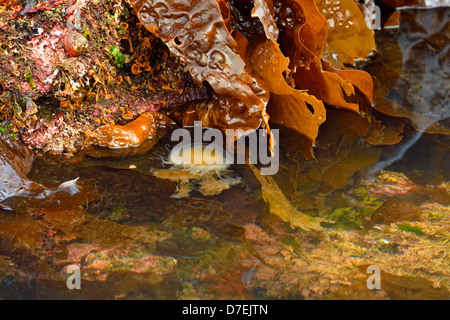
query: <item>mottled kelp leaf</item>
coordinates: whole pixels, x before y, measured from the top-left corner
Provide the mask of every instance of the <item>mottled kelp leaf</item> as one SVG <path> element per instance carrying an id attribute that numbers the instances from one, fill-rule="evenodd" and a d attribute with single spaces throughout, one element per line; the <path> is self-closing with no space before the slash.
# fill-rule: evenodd
<path id="1" fill-rule="evenodd" d="M 260 171 L 252 165 L 250 166 L 261 185 L 263 198 L 270 207 L 270 211 L 284 221 L 290 223 L 291 227 L 295 228 L 297 227 L 306 231 L 321 231 L 324 229 L 320 226 L 320 222 L 325 220 L 321 218 L 317 218 L 309 216 L 295 209 L 280 189 L 277 184 L 271 176 L 265 175 L 266 176 L 261 175 Z"/>
<path id="2" fill-rule="evenodd" d="M 251 13 L 252 17 L 258 17 L 262 23 L 266 37 L 271 41 L 276 43 L 278 39 L 279 34 L 279 30 L 276 24 L 274 13 L 274 0 L 254 0 L 254 7 Z"/>
<path id="3" fill-rule="evenodd" d="M 96 157 L 120 157 L 145 153 L 153 147 L 166 132 L 169 126 L 172 122 L 170 119 L 158 112 L 146 112 L 133 121 L 123 126 L 112 124 L 105 125 L 98 128 L 87 138 L 81 151 L 85 154 Z"/>
<path id="4" fill-rule="evenodd" d="M 380 121 L 373 120 L 371 128 L 371 131 L 365 141 L 372 145 L 393 145 L 399 143 L 403 138 L 402 134 L 403 134 L 405 124 L 407 120 L 403 118 L 389 118 L 385 117 Z"/>
<path id="5" fill-rule="evenodd" d="M 169 116 L 182 126 L 193 126 L 195 121 L 201 121 L 204 127 L 216 128 L 225 133 L 225 129 L 232 129 L 237 130 L 235 137 L 237 139 L 244 135 L 252 132 L 257 129 L 262 125 L 267 127 L 266 123 L 269 117 L 265 110 L 256 105 L 252 106 L 247 105 L 240 100 L 230 96 L 221 96 L 214 94 L 214 99 L 203 101 L 193 101 L 177 106 L 170 111 Z M 266 105 L 269 100 L 269 92 L 264 89 L 259 88 L 261 100 Z M 258 86 L 256 82 L 254 86 Z"/>
<path id="6" fill-rule="evenodd" d="M 247 104 L 235 97 L 223 95 L 221 96 L 215 94 L 213 100 L 202 102 L 196 106 L 197 113 L 201 121 L 203 126 L 217 128 L 225 132 L 226 129 L 241 129 L 243 133 L 247 134 L 259 128 L 260 125 L 267 126 L 268 120 L 268 116 L 265 110 L 265 107 L 269 99 L 269 93 L 255 80 L 252 85 L 258 94 L 258 98 L 260 99 L 261 105 L 251 104 Z M 238 139 L 241 135 L 236 136 Z"/>
<path id="7" fill-rule="evenodd" d="M 340 108 L 342 108 L 356 112 L 360 112 L 358 104 L 346 102 L 346 98 L 355 94 L 355 90 L 354 86 L 359 88 L 370 100 L 372 95 L 372 90 L 371 86 L 372 82 L 370 75 L 363 71 L 353 70 L 338 70 L 331 67 L 326 61 L 322 62 L 323 69 L 318 65 L 311 65 L 309 70 L 298 68 L 293 77 L 298 88 L 308 90 L 308 93 L 328 104 Z"/>
<path id="8" fill-rule="evenodd" d="M 297 67 L 309 68 L 310 64 L 320 61 L 326 35 L 326 21 L 319 13 L 313 0 L 287 0 L 282 1 L 274 1 L 276 22 L 280 31 L 280 42 L 283 47 L 284 52 L 290 59 L 290 68 L 295 71 Z"/>
<path id="9" fill-rule="evenodd" d="M 248 85 L 251 81 L 251 77 L 247 75 L 244 69 L 245 64 L 242 60 L 234 51 L 236 43 L 228 31 L 222 18 L 220 8 L 216 0 L 185 1 L 181 3 L 173 0 L 168 1 L 152 0 L 135 0 L 131 2 L 140 20 L 147 29 L 154 33 L 166 43 L 173 54 L 178 55 L 189 64 L 192 76 L 199 84 L 207 80 L 217 93 L 222 94 L 240 95 L 243 99 L 254 94 Z"/>
<path id="10" fill-rule="evenodd" d="M 238 48 L 237 43 L 229 32 L 221 14 L 221 8 L 216 0 L 205 0 L 180 2 L 172 0 L 168 1 L 152 0 L 133 0 L 131 2 L 140 20 L 147 29 L 154 33 L 165 42 L 173 54 L 181 57 L 189 66 L 190 72 L 194 80 L 200 84 L 207 82 L 220 97 L 210 102 L 202 117 L 205 126 L 212 126 L 221 128 L 223 121 L 228 125 L 232 123 L 243 123 L 255 131 L 263 121 L 267 126 L 267 117 L 265 113 L 265 108 L 268 98 L 264 102 L 258 95 L 259 86 L 254 78 L 247 72 L 243 58 L 236 53 Z M 228 110 L 233 110 L 233 116 L 229 116 Z M 248 119 L 251 124 L 247 124 Z"/>
<path id="11" fill-rule="evenodd" d="M 425 0 L 382 0 L 383 3 L 388 5 L 394 8 L 408 6 L 424 6 L 425 4 Z"/>
<path id="12" fill-rule="evenodd" d="M 299 53 L 302 55 L 309 54 L 311 63 L 320 61 L 324 48 L 327 35 L 327 21 L 320 13 L 314 0 L 297 0 L 301 7 L 305 16 L 306 22 L 304 26 L 302 26 L 299 32 L 299 39 L 295 39 L 298 47 L 301 48 L 303 47 L 308 51 Z M 308 68 L 308 64 L 304 67 Z"/>
<path id="13" fill-rule="evenodd" d="M 310 141 L 310 149 L 309 151 L 312 155 L 312 147 L 317 136 L 319 126 L 324 122 L 326 117 L 323 103 L 314 97 L 303 91 L 294 89 L 288 85 L 283 75 L 289 76 L 290 72 L 288 67 L 289 63 L 289 59 L 284 56 L 281 51 L 278 44 L 267 41 L 256 48 L 252 55 L 252 62 L 256 70 L 267 83 L 272 94 L 268 109 L 268 111 L 271 116 L 270 120 L 274 123 L 281 124 L 294 130 L 307 137 Z"/>
<path id="14" fill-rule="evenodd" d="M 363 16 L 355 1 L 351 0 L 343 0 L 335 1 L 329 0 L 321 1 L 317 0 L 316 2 L 322 15 L 328 22 L 327 36 L 325 52 L 323 58 L 334 66 L 338 67 L 344 64 L 355 65 L 355 59 L 365 59 L 375 48 L 375 42 L 372 30 L 367 27 Z"/>
<path id="15" fill-rule="evenodd" d="M 287 84 L 285 77 L 290 75 L 289 64 L 289 58 L 286 58 L 281 51 L 278 44 L 267 41 L 257 46 L 253 51 L 251 59 L 255 69 L 268 84 L 270 92 L 278 94 L 287 95 L 300 93 L 302 92 L 294 89 Z"/>

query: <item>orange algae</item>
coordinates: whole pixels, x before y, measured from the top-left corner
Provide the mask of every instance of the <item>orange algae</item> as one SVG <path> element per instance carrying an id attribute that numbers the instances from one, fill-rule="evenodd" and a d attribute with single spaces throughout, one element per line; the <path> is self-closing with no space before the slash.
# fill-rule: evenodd
<path id="1" fill-rule="evenodd" d="M 125 126 L 110 124 L 98 128 L 86 139 L 82 150 L 84 154 L 96 157 L 120 157 L 137 154 L 145 153 L 153 147 L 165 133 L 172 121 L 168 118 L 160 113 L 156 112 L 147 112 Z"/>
<path id="2" fill-rule="evenodd" d="M 338 70 L 328 63 L 328 55 L 322 56 L 323 51 L 342 57 L 342 63 L 354 65 L 354 59 L 366 58 L 375 48 L 372 31 L 366 27 L 361 13 L 356 14 L 357 5 L 347 1 L 336 7 L 329 3 L 320 3 L 319 10 L 314 0 L 264 1 L 245 2 L 236 0 L 224 1 L 208 0 L 186 1 L 182 5 L 177 1 L 135 0 L 131 3 L 143 25 L 166 43 L 172 53 L 187 63 L 193 79 L 200 84 L 208 83 L 215 92 L 210 100 L 190 103 L 185 109 L 179 109 L 180 117 L 184 118 L 185 113 L 190 120 L 194 110 L 196 120 L 201 120 L 203 125 L 223 129 L 241 129 L 244 135 L 262 126 L 268 127 L 269 119 L 276 124 L 286 124 L 306 137 L 309 142 L 303 154 L 312 156 L 312 149 L 320 126 L 326 118 L 323 102 L 355 112 L 360 112 L 358 104 L 346 102 L 347 97 L 356 95 L 355 86 L 371 101 L 372 83 L 369 74 L 351 69 Z M 357 36 L 364 38 L 364 42 L 359 48 L 347 43 L 342 47 L 339 41 L 341 33 L 346 35 L 349 24 L 358 32 Z M 335 14 L 343 15 L 350 10 L 352 14 L 330 27 L 322 12 L 332 7 Z M 327 33 L 334 36 L 327 39 Z"/>

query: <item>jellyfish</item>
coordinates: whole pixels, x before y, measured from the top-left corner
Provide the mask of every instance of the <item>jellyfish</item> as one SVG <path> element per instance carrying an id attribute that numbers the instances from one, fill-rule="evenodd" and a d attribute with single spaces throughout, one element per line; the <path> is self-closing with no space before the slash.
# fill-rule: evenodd
<path id="1" fill-rule="evenodd" d="M 217 145 L 199 143 L 176 145 L 171 151 L 168 158 L 160 157 L 164 165 L 170 165 L 170 169 L 152 169 L 151 172 L 156 177 L 173 181 L 177 186 L 176 193 L 171 197 L 178 198 L 187 197 L 191 191 L 196 190 L 206 196 L 211 196 L 219 194 L 223 191 L 241 182 L 241 177 L 232 177 L 232 172 L 228 167 L 233 163 L 233 159 L 229 153 Z"/>

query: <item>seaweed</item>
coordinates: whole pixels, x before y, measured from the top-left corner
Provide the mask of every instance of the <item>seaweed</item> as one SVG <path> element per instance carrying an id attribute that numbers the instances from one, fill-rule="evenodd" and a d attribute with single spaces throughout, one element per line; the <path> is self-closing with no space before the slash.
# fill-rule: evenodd
<path id="1" fill-rule="evenodd" d="M 193 79 L 200 84 L 207 82 L 215 92 L 212 100 L 193 104 L 188 110 L 194 109 L 204 126 L 210 126 L 222 129 L 239 128 L 246 134 L 262 125 L 268 128 L 270 116 L 276 124 L 286 121 L 296 130 L 307 137 L 310 142 L 305 153 L 311 155 L 319 125 L 325 121 L 325 110 L 320 99 L 329 104 L 359 112 L 358 104 L 346 102 L 345 97 L 355 95 L 355 86 L 371 102 L 372 84 L 370 76 L 363 71 L 335 69 L 322 59 L 322 52 L 326 42 L 327 24 L 312 0 L 300 1 L 258 1 L 254 2 L 205 0 L 184 2 L 182 6 L 175 1 L 149 1 L 137 0 L 131 2 L 140 20 L 146 28 L 164 41 L 174 55 L 179 56 L 188 66 Z M 374 43 L 373 36 L 364 24 L 363 16 L 359 14 L 346 18 L 358 22 L 357 27 L 360 32 L 365 32 L 362 37 Z M 375 47 L 368 45 L 366 51 L 351 55 L 353 59 L 366 57 Z M 272 105 L 270 114 L 266 110 L 269 97 Z M 307 89 L 308 93 L 292 88 L 294 78 L 297 89 Z M 334 54 L 345 55 L 337 50 L 330 49 Z M 346 11 L 347 6 L 336 9 Z M 343 57 L 343 61 L 348 62 L 349 58 Z M 189 112 L 184 110 L 181 117 Z M 352 10 L 357 7 L 353 2 Z M 294 120 L 288 120 L 294 114 Z"/>

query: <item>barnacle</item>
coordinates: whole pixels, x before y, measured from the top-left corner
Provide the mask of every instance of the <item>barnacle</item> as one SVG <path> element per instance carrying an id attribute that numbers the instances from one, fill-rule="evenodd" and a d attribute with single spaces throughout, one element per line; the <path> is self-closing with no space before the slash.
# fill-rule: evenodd
<path id="1" fill-rule="evenodd" d="M 121 84 L 123 80 L 123 76 L 119 75 L 117 75 L 115 79 L 116 79 L 116 85 L 120 85 Z"/>
<path id="2" fill-rule="evenodd" d="M 82 54 L 87 48 L 88 46 L 88 42 L 86 38 L 84 36 L 77 32 L 73 30 L 68 30 L 70 31 L 67 31 L 64 37 L 64 46 L 66 51 L 69 56 L 78 56 Z"/>
<path id="3" fill-rule="evenodd" d="M 141 66 L 136 65 L 138 64 L 133 64 L 131 67 L 131 72 L 135 75 L 137 75 L 141 73 L 142 71 L 140 67 Z"/>

